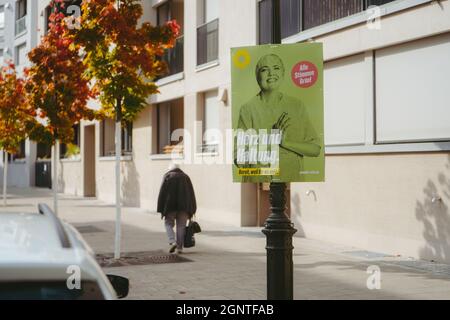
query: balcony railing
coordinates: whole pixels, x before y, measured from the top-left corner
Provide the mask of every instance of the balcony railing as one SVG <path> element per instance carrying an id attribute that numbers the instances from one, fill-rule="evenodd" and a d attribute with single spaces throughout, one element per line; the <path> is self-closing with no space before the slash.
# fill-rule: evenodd
<path id="1" fill-rule="evenodd" d="M 197 146 L 197 153 L 218 153 L 219 149 L 219 143 L 217 142 L 205 142 L 204 144 L 200 145 Z"/>
<path id="2" fill-rule="evenodd" d="M 17 20 L 16 19 L 15 31 L 15 35 L 17 36 L 25 32 L 27 28 L 26 23 L 26 16 L 25 16 L 21 18 Z"/>
<path id="3" fill-rule="evenodd" d="M 167 62 L 168 68 L 168 73 L 164 77 L 173 75 L 184 71 L 184 37 L 182 36 L 177 39 L 176 44 L 173 48 L 168 50 L 163 57 L 163 60 Z"/>
<path id="4" fill-rule="evenodd" d="M 219 19 L 216 19 L 197 28 L 197 65 L 201 65 L 218 59 L 218 43 L 219 29 Z"/>

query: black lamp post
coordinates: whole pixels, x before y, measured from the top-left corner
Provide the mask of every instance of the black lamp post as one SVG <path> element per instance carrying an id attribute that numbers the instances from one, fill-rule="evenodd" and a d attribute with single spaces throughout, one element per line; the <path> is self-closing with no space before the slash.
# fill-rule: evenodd
<path id="1" fill-rule="evenodd" d="M 261 231 L 266 235 L 267 265 L 267 300 L 293 300 L 293 262 L 292 253 L 293 249 L 292 240 L 293 234 L 297 231 L 286 214 L 286 183 L 271 182 L 270 187 L 270 194 L 271 212 L 265 223 L 265 228 Z M 272 0 L 272 14 L 273 24 L 272 35 L 274 44 L 281 44 L 281 38 L 280 5 L 280 0 Z"/>

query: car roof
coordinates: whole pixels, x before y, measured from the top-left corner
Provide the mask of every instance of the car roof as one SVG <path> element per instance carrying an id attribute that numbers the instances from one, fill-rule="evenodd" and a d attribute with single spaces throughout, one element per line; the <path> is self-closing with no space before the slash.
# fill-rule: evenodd
<path id="1" fill-rule="evenodd" d="M 38 213 L 6 213 L 2 212 L 0 215 L 0 252 L 6 252 L 10 251 L 23 253 L 27 252 L 31 254 L 40 253 L 47 251 L 57 251 L 61 249 L 61 244 L 58 233 L 49 217 Z M 0 262 L 5 256 L 3 253 L 0 257 Z"/>
<path id="2" fill-rule="evenodd" d="M 98 269 L 89 247 L 83 241 L 74 228 L 62 222 L 46 207 L 39 207 L 39 213 L 0 213 L 0 280 L 29 279 L 40 279 L 44 277 L 48 279 L 67 279 L 67 267 L 76 265 L 84 271 L 84 278 L 97 278 Z"/>
<path id="3" fill-rule="evenodd" d="M 51 281 L 66 281 L 75 268 L 79 268 L 82 281 L 96 281 L 107 299 L 114 299 L 116 295 L 111 284 L 96 261 L 92 250 L 75 228 L 57 218 L 47 205 L 40 204 L 36 213 L 0 213 L 0 283 L 4 282 Z"/>

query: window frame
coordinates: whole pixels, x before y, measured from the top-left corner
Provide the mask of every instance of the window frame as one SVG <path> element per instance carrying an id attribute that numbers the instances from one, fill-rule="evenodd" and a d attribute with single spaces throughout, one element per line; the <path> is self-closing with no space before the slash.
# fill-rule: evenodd
<path id="1" fill-rule="evenodd" d="M 154 119 L 152 116 L 152 125 L 156 130 L 152 132 L 156 135 L 152 145 L 151 152 L 151 157 L 164 157 L 169 156 L 172 154 L 163 152 L 163 148 L 166 146 L 174 146 L 180 144 L 182 144 L 184 150 L 184 139 L 180 142 L 175 143 L 174 141 L 171 141 L 171 137 L 175 129 L 173 129 L 173 125 L 171 122 L 171 113 L 174 106 L 172 103 L 174 103 L 180 100 L 182 101 L 182 106 L 180 107 L 182 114 L 183 123 L 183 127 L 178 129 L 185 129 L 185 125 L 184 121 L 185 119 L 184 106 L 184 102 L 181 98 L 175 99 L 159 103 L 153 106 L 155 109 L 153 113 Z M 161 138 L 161 115 L 161 108 L 171 108 L 168 112 L 168 128 L 166 128 L 168 136 L 169 142 L 162 147 Z"/>
<path id="2" fill-rule="evenodd" d="M 196 71 L 201 71 L 208 68 L 209 66 L 213 67 L 217 65 L 219 60 L 220 52 L 220 15 L 216 18 L 209 21 L 206 20 L 206 12 L 207 0 L 201 0 L 202 10 L 203 15 L 200 23 L 197 24 L 196 31 Z M 207 55 L 207 40 L 204 47 L 206 53 L 206 62 L 200 62 L 200 57 L 199 53 L 200 45 L 199 33 L 200 29 L 217 22 L 217 30 L 214 31 L 217 32 L 217 56 L 209 61 Z M 219 12 L 220 14 L 220 9 Z"/>
<path id="3" fill-rule="evenodd" d="M 210 94 L 217 99 L 217 120 L 219 127 L 214 129 L 221 131 L 220 124 L 220 111 L 219 92 L 219 88 L 212 89 L 199 93 L 200 98 L 199 113 L 198 111 L 197 121 L 201 121 L 202 124 L 201 129 L 201 133 L 200 138 L 197 142 L 197 146 L 196 153 L 199 154 L 218 154 L 219 151 L 220 141 L 218 141 L 215 143 L 208 144 L 205 138 L 205 134 L 207 129 L 207 105 L 206 101 L 207 97 L 207 94 Z"/>
<path id="4" fill-rule="evenodd" d="M 15 47 L 15 57 L 14 62 L 16 66 L 24 66 L 26 61 L 25 61 L 22 63 L 20 63 L 20 48 L 22 48 L 24 47 L 25 52 L 27 48 L 27 43 L 25 42 L 20 44 L 16 46 Z M 26 55 L 25 53 L 25 58 L 27 61 Z"/>
<path id="5" fill-rule="evenodd" d="M 108 158 L 115 157 L 115 128 L 116 122 L 111 119 L 106 119 L 99 122 L 99 129 L 100 133 L 99 138 L 100 138 L 99 145 L 99 158 L 102 159 Z M 124 129 L 124 124 L 122 124 L 121 133 L 121 157 L 128 157 L 132 156 L 133 150 L 133 122 L 126 122 L 128 129 Z M 112 138 L 114 149 L 108 152 L 111 154 L 106 154 L 105 143 L 106 133 L 105 127 L 105 123 L 107 120 L 111 121 L 113 125 L 113 133 Z M 126 146 L 128 150 L 124 150 Z"/>
<path id="6" fill-rule="evenodd" d="M 16 17 L 15 21 L 17 21 L 27 16 L 28 7 L 27 0 L 20 0 L 16 1 Z"/>
<path id="7" fill-rule="evenodd" d="M 16 163 L 22 163 L 26 161 L 26 155 L 27 157 L 26 148 L 26 139 L 23 139 L 20 143 L 19 147 L 18 148 L 19 152 L 18 154 L 14 154 L 8 153 L 8 162 L 13 164 Z"/>
<path id="8" fill-rule="evenodd" d="M 166 50 L 165 54 L 161 58 L 166 62 L 168 69 L 168 73 L 156 78 L 158 85 L 162 85 L 179 80 L 184 79 L 184 37 L 183 30 L 184 26 L 182 26 L 180 34 L 176 40 L 176 44 L 173 48 Z M 165 7 L 167 8 L 167 15 L 166 20 L 169 21 L 173 19 L 172 8 L 173 0 L 168 0 L 158 5 L 155 9 L 156 11 L 156 25 L 161 27 L 162 23 L 160 20 L 160 10 Z M 171 61 L 169 61 L 171 56 L 177 56 Z M 184 7 L 183 8 L 183 15 L 184 13 Z M 184 6 L 184 0 L 182 5 Z M 162 81 L 160 80 L 165 79 Z"/>
<path id="9" fill-rule="evenodd" d="M 4 23 L 0 23 L 0 29 L 2 32 L 5 28 L 5 21 L 6 17 L 5 12 L 5 5 L 1 4 L 3 5 L 0 5 L 0 16 L 3 16 L 3 19 L 0 20 L 1 21 Z"/>
<path id="10" fill-rule="evenodd" d="M 36 143 L 36 161 L 51 161 L 52 155 L 52 146 L 47 144 L 43 142 L 40 142 Z M 45 157 L 40 157 L 40 155 L 42 155 Z M 45 151 L 45 155 L 44 153 Z"/>
<path id="11" fill-rule="evenodd" d="M 81 124 L 77 123 L 79 124 L 75 124 L 72 128 L 74 129 L 74 134 L 73 141 L 70 143 L 77 146 L 81 149 L 81 145 L 80 143 L 81 139 Z M 59 158 L 62 160 L 72 159 L 70 157 L 66 157 L 65 155 L 67 151 L 67 144 L 63 143 L 60 143 L 59 152 Z M 80 154 L 81 152 L 81 150 L 80 149 Z"/>

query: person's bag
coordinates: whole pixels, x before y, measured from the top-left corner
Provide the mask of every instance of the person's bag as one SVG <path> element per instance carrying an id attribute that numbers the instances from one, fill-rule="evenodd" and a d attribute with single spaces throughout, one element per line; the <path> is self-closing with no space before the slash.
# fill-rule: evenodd
<path id="1" fill-rule="evenodd" d="M 188 225 L 186 228 L 184 243 L 184 247 L 186 248 L 190 248 L 195 246 L 195 233 L 199 233 L 201 232 L 201 228 L 199 224 L 196 221 L 190 220 Z"/>

